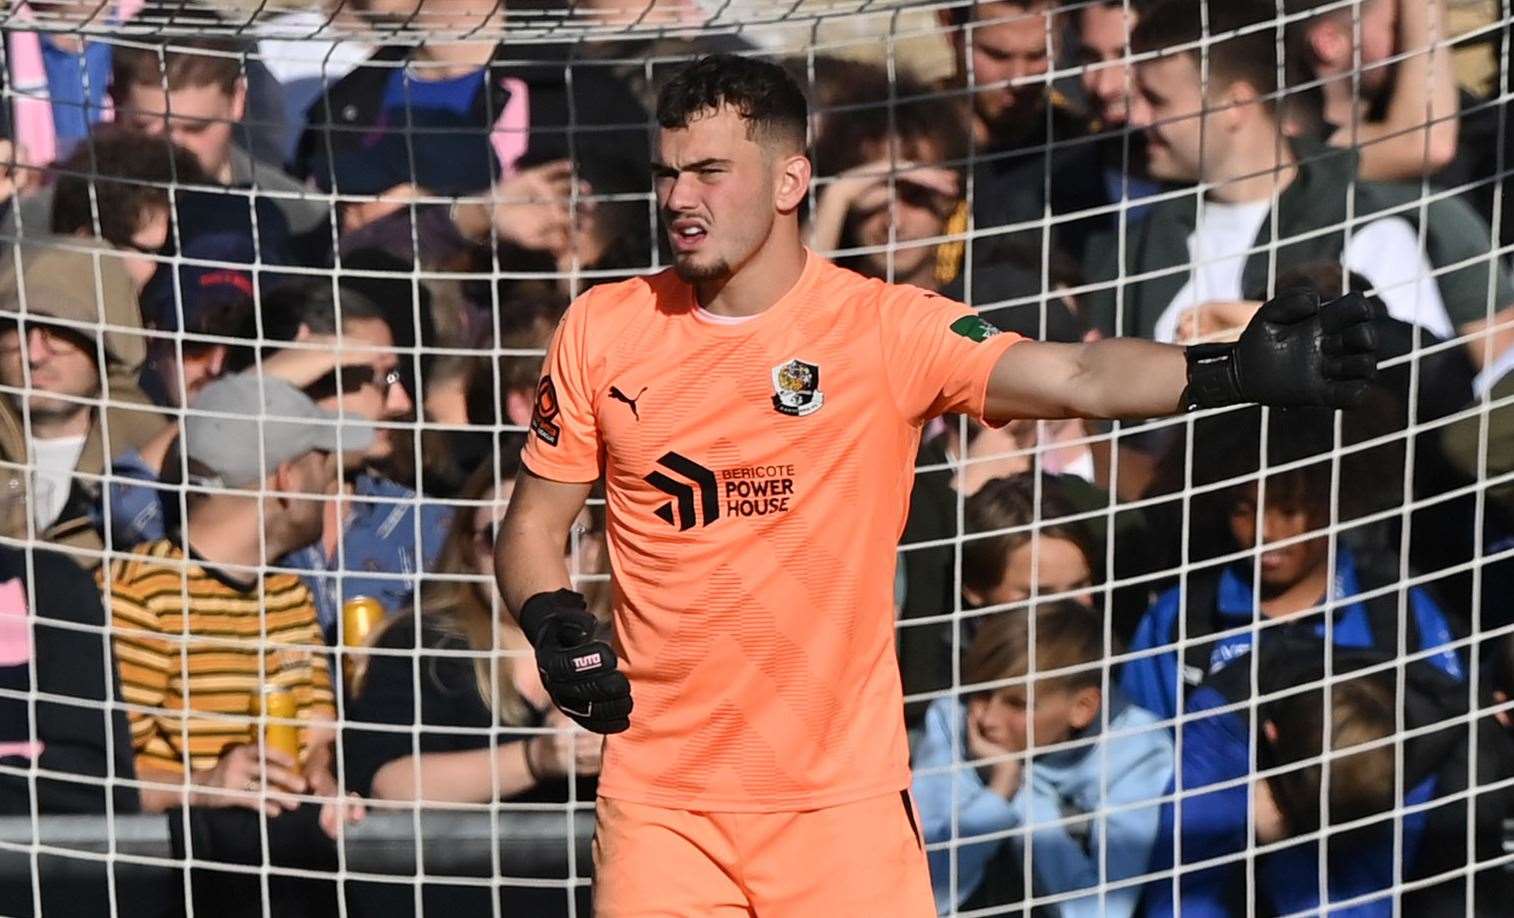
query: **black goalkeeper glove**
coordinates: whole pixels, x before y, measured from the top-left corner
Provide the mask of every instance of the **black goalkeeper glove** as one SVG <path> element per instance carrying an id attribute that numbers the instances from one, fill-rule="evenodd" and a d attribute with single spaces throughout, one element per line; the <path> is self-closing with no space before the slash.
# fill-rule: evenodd
<path id="1" fill-rule="evenodd" d="M 519 616 L 521 627 L 535 649 L 537 664 L 543 684 L 557 707 L 587 730 L 603 735 L 628 730 L 632 702 L 629 681 L 617 668 L 617 658 L 609 644 L 595 637 L 598 621 L 588 612 L 583 595 L 566 589 L 536 594 L 523 604 Z"/>
<path id="2" fill-rule="evenodd" d="M 1376 371 L 1377 343 L 1372 309 L 1359 293 L 1351 293 L 1322 305 L 1313 291 L 1296 289 L 1285 291 L 1263 305 L 1234 343 L 1196 345 L 1187 348 L 1188 384 L 1182 399 L 1189 410 L 1252 402 L 1276 406 L 1316 406 L 1346 409 L 1356 404 L 1366 392 Z"/>

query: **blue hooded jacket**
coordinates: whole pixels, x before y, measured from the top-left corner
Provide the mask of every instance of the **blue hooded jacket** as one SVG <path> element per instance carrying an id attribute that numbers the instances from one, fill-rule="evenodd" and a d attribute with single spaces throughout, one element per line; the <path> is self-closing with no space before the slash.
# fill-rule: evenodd
<path id="1" fill-rule="evenodd" d="M 1175 717 L 1180 707 L 1180 659 L 1176 650 L 1129 659 L 1122 666 L 1121 689 L 1130 700 L 1165 720 Z M 1218 571 L 1215 633 L 1244 627 L 1256 620 L 1253 601 L 1254 590 L 1247 573 L 1248 562 L 1236 562 Z M 1142 618 L 1129 648 L 1132 653 L 1171 645 L 1175 639 L 1180 608 L 1180 590 L 1175 587 L 1161 595 Z M 1415 651 L 1446 645 L 1454 640 L 1454 633 L 1441 609 L 1426 590 L 1414 586 L 1408 589 L 1408 604 L 1414 613 L 1419 640 Z M 1336 647 L 1367 648 L 1375 645 L 1366 602 L 1352 602 L 1335 607 L 1332 634 Z M 1337 550 L 1335 596 L 1352 597 L 1364 592 L 1355 554 L 1343 546 Z M 1254 634 L 1247 631 L 1216 639 L 1211 653 L 1208 677 L 1250 649 Z M 1456 651 L 1450 649 L 1426 658 L 1435 666 L 1458 680 L 1465 680 L 1464 666 Z M 1324 617 L 1315 614 L 1311 633 L 1322 639 L 1325 633 Z M 1196 572 L 1192 577 L 1215 576 L 1212 572 Z"/>

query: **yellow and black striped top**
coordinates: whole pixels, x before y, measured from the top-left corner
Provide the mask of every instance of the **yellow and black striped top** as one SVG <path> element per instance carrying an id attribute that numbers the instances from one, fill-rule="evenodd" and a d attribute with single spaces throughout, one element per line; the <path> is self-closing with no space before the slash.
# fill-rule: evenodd
<path id="1" fill-rule="evenodd" d="M 299 578 L 291 574 L 268 574 L 243 586 L 186 558 L 182 549 L 170 540 L 145 543 L 101 573 L 111 597 L 113 644 L 129 714 L 138 765 L 179 772 L 211 767 L 227 744 L 256 741 L 258 725 L 255 701 L 266 683 L 293 693 L 300 719 L 333 727 L 335 708 L 327 656 L 311 596 Z M 309 730 L 301 729 L 302 752 Z"/>

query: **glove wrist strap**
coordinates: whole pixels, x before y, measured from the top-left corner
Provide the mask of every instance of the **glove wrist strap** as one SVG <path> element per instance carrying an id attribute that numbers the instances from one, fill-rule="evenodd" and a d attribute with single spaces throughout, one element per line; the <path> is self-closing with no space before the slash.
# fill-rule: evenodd
<path id="1" fill-rule="evenodd" d="M 567 609 L 583 609 L 585 605 L 584 598 L 576 592 L 564 588 L 550 592 L 543 592 L 535 594 L 523 603 L 518 615 L 518 620 L 523 632 L 529 641 L 535 646 L 546 628 L 555 617 Z"/>
<path id="2" fill-rule="evenodd" d="M 1183 406 L 1189 411 L 1235 404 L 1246 401 L 1241 392 L 1234 370 L 1234 345 L 1229 343 L 1193 345 L 1184 349 L 1187 362 L 1188 382 L 1182 394 Z"/>

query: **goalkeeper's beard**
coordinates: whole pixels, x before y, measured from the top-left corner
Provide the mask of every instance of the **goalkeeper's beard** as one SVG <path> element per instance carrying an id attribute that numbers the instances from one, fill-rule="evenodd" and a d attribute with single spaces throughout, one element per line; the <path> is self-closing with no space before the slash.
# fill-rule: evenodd
<path id="1" fill-rule="evenodd" d="M 679 278 L 686 283 L 692 284 L 723 280 L 731 276 L 732 271 L 729 262 L 722 258 L 717 258 L 707 263 L 699 264 L 697 255 L 692 254 L 687 256 L 675 258 L 674 269 Z"/>

